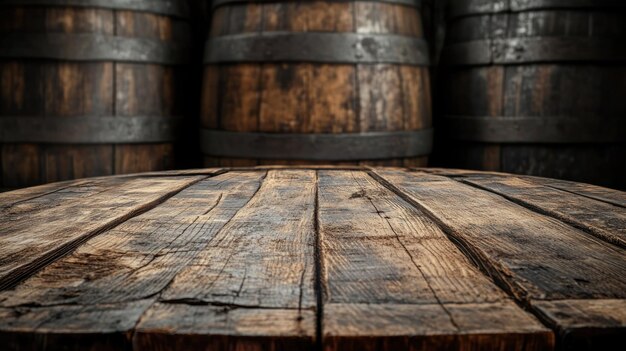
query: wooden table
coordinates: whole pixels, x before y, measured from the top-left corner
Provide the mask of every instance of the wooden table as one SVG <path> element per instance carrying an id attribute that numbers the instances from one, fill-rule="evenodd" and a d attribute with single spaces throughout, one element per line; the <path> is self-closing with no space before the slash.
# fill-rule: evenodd
<path id="1" fill-rule="evenodd" d="M 208 169 L 77 180 L 0 194 L 0 349 L 5 350 L 400 350 L 623 350 L 626 340 L 626 193 L 593 186 L 540 178 L 458 170 L 379 168 L 265 168 L 245 169 Z"/>

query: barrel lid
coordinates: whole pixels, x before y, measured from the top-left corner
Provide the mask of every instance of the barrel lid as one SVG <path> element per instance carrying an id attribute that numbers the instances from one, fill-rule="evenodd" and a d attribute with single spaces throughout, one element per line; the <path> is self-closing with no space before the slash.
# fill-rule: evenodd
<path id="1" fill-rule="evenodd" d="M 519 12 L 535 10 L 562 9 L 612 9 L 619 8 L 626 9 L 626 1 L 620 0 L 450 0 L 449 9 L 449 17 L 451 18 L 494 13 L 511 12 Z"/>
<path id="2" fill-rule="evenodd" d="M 65 6 L 78 7 L 99 8 L 115 10 L 127 10 L 143 12 L 148 12 L 157 14 L 185 18 L 189 16 L 189 10 L 185 1 L 175 0 L 4 0 L 0 2 L 0 6 Z"/>
<path id="3" fill-rule="evenodd" d="M 214 9 L 221 6 L 225 5 L 247 3 L 276 3 L 295 2 L 318 1 L 320 0 L 213 0 L 212 6 Z M 416 7 L 420 7 L 422 0 L 358 0 L 362 2 L 371 2 L 388 3 L 409 6 Z M 324 0 L 324 2 L 357 2 L 357 0 L 329 0 Z"/>

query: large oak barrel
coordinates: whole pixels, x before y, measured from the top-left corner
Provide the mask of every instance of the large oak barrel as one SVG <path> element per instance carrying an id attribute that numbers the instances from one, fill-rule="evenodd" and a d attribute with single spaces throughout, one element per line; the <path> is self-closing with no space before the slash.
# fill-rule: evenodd
<path id="1" fill-rule="evenodd" d="M 190 39 L 185 3 L 174 0 L 5 0 L 0 5 L 0 129 L 2 186 L 17 187 L 67 179 L 165 169 L 173 166 L 173 141 L 184 110 L 183 94 L 185 67 L 180 65 L 187 62 L 186 42 Z"/>
<path id="2" fill-rule="evenodd" d="M 538 0 L 510 1 L 458 0 L 451 3 L 449 23 L 443 59 L 448 66 L 442 79 L 441 108 L 446 117 L 439 121 L 449 138 L 446 147 L 446 165 L 468 168 L 528 174 L 595 183 L 613 187 L 626 187 L 626 41 L 626 1 L 572 0 Z"/>
<path id="3" fill-rule="evenodd" d="M 411 0 L 356 1 L 261 1 L 219 0 L 214 2 L 213 23 L 207 43 L 202 108 L 202 147 L 207 165 L 234 165 L 332 163 L 353 164 L 420 165 L 425 163 L 431 147 L 431 110 L 427 47 L 423 39 L 422 26 L 418 2 Z"/>

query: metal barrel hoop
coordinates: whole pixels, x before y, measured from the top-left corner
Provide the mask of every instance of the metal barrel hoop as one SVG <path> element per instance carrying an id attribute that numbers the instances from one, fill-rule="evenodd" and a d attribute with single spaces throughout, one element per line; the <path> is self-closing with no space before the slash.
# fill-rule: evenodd
<path id="1" fill-rule="evenodd" d="M 451 19 L 468 16 L 485 15 L 508 12 L 521 12 L 537 10 L 579 9 L 626 9 L 626 2 L 619 0 L 451 0 L 449 8 L 449 18 Z"/>
<path id="2" fill-rule="evenodd" d="M 224 36 L 211 39 L 207 41 L 205 49 L 205 64 L 217 63 L 258 62 L 304 62 L 327 63 L 389 63 L 426 66 L 430 63 L 427 43 L 423 39 L 400 35 L 378 34 L 306 32 L 302 33 L 280 32 L 269 32 L 267 33 L 250 33 Z"/>
<path id="3" fill-rule="evenodd" d="M 626 47 L 621 39 L 597 38 L 549 37 L 533 38 L 487 39 L 449 45 L 442 54 L 442 64 L 447 65 L 472 65 L 511 64 L 548 62 L 607 62 L 626 61 Z"/>
<path id="4" fill-rule="evenodd" d="M 2 116 L 0 120 L 0 142 L 7 143 L 39 143 L 62 144 L 110 144 L 133 143 L 154 143 L 175 141 L 183 117 L 169 116 L 96 116 L 64 117 L 52 118 L 48 117 Z"/>
<path id="5" fill-rule="evenodd" d="M 445 116 L 442 121 L 448 136 L 454 139 L 459 140 L 492 143 L 620 143 L 626 142 L 626 120 L 622 118 L 616 118 L 599 121 L 592 118 L 586 119 L 575 117 L 550 116 L 544 117 L 486 116 Z"/>
<path id="6" fill-rule="evenodd" d="M 320 1 L 318 0 L 253 0 L 214 0 L 212 3 L 212 8 L 215 9 L 222 6 L 242 4 L 246 4 L 247 3 L 251 4 L 274 3 L 298 2 L 315 1 Z M 325 0 L 325 2 L 346 3 L 350 3 L 358 1 L 367 2 L 387 3 L 392 4 L 414 7 L 420 7 L 423 0 Z"/>
<path id="7" fill-rule="evenodd" d="M 408 158 L 428 155 L 431 151 L 433 139 L 433 129 L 428 129 L 413 131 L 328 134 L 289 134 L 236 132 L 201 129 L 201 141 L 202 151 L 207 155 L 222 157 L 237 157 L 268 159 L 314 160 L 337 161 L 343 161 L 372 159 Z"/>
<path id="8" fill-rule="evenodd" d="M 110 61 L 148 63 L 171 65 L 183 64 L 189 62 L 189 52 L 186 48 L 154 39 L 121 37 L 109 35 L 92 34 L 40 33 L 9 33 L 0 37 L 0 58 L 33 58 L 74 61 Z"/>

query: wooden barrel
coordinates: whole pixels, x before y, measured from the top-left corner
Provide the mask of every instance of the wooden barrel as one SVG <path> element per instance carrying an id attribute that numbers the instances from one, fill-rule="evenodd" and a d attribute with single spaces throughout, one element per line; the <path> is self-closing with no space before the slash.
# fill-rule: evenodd
<path id="1" fill-rule="evenodd" d="M 423 38 L 420 11 L 415 0 L 348 1 L 266 1 L 216 0 L 214 6 L 212 29 L 207 43 L 201 117 L 202 121 L 201 141 L 206 165 L 236 165 L 321 163 L 407 165 L 424 165 L 430 152 L 432 139 L 430 90 L 427 46 Z"/>
<path id="2" fill-rule="evenodd" d="M 626 324 L 626 193 L 601 187 L 542 178 L 459 170 L 344 166 L 264 166 L 252 168 L 188 170 L 68 181 L 0 194 L 0 343 L 3 351 L 33 350 L 224 351 L 242 350 L 409 351 L 515 350 L 524 351 L 584 350 L 622 351 Z"/>
<path id="3" fill-rule="evenodd" d="M 626 106 L 623 99 L 626 94 L 626 2 L 607 0 L 537 0 L 511 1 L 459 0 L 451 2 L 446 48 L 442 58 L 448 66 L 441 80 L 442 118 L 439 122 L 447 137 L 445 165 L 468 168 L 528 174 L 589 182 L 614 187 L 626 188 Z"/>
<path id="4" fill-rule="evenodd" d="M 184 3 L 174 0 L 7 0 L 0 3 L 0 129 L 2 186 L 17 187 L 67 179 L 165 169 L 173 166 L 173 141 L 184 110 L 184 64 L 188 59 L 185 47 L 189 34 Z"/>

